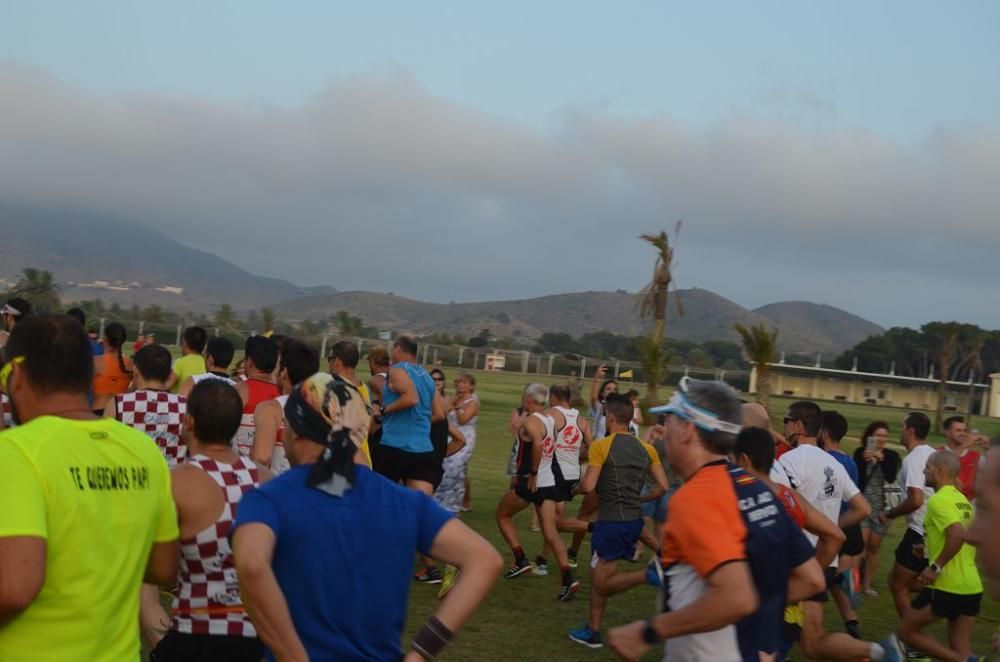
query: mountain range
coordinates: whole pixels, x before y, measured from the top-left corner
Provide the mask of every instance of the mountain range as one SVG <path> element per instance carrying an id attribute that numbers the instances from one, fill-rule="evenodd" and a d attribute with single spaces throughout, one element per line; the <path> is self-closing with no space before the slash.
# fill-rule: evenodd
<path id="1" fill-rule="evenodd" d="M 50 270 L 60 284 L 63 300 L 100 299 L 125 305 L 159 305 L 175 311 L 209 311 L 226 302 L 238 311 L 272 305 L 280 317 L 289 321 L 324 320 L 342 310 L 361 318 L 367 326 L 420 333 L 445 332 L 473 336 L 486 327 L 495 337 L 512 336 L 530 339 L 547 332 L 564 332 L 574 336 L 600 331 L 637 336 L 649 327 L 637 314 L 636 295 L 625 292 L 578 292 L 517 300 L 443 304 L 419 301 L 391 294 L 355 291 L 341 292 L 332 287 L 301 287 L 284 280 L 258 276 L 211 253 L 185 244 L 195 242 L 193 237 L 173 239 L 141 225 L 88 212 L 28 208 L 0 204 L 0 279 L 10 283 L 25 266 Z M 835 307 L 803 301 L 775 303 L 751 310 L 703 288 L 678 291 L 685 313 L 681 317 L 671 303 L 667 325 L 667 336 L 698 342 L 709 340 L 739 341 L 732 324 L 765 324 L 780 329 L 779 344 L 783 351 L 832 354 L 848 349 L 867 337 L 884 331 L 880 326 Z"/>

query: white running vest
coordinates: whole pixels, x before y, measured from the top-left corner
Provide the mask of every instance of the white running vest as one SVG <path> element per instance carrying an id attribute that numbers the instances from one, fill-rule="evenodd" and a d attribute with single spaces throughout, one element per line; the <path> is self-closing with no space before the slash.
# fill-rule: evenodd
<path id="1" fill-rule="evenodd" d="M 555 455 L 555 460 L 558 464 L 564 479 L 570 481 L 580 480 L 580 452 L 583 440 L 583 435 L 578 423 L 580 412 L 576 409 L 572 409 L 555 406 L 554 409 L 558 410 L 565 417 L 565 426 L 556 434 Z"/>
<path id="2" fill-rule="evenodd" d="M 552 465 L 555 454 L 555 442 L 554 419 L 540 412 L 536 412 L 530 415 L 538 418 L 543 424 L 545 429 L 545 435 L 542 441 L 542 449 L 541 460 L 538 468 L 537 481 L 537 487 L 553 487 L 556 483 Z"/>

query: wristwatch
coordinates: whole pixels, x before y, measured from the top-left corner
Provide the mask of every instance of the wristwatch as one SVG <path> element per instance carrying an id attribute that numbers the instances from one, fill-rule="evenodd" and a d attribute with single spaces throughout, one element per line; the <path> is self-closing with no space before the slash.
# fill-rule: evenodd
<path id="1" fill-rule="evenodd" d="M 655 645 L 660 643 L 663 641 L 653 625 L 653 621 L 654 617 L 650 616 L 646 621 L 645 626 L 642 632 L 642 640 L 648 645 Z"/>
<path id="2" fill-rule="evenodd" d="M 942 569 L 936 562 L 931 562 L 928 566 L 930 570 L 936 574 L 940 574 L 940 573 Z"/>

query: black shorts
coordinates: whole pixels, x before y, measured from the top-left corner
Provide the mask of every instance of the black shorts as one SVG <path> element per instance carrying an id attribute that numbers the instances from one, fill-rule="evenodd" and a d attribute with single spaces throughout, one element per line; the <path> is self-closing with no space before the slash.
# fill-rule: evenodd
<path id="1" fill-rule="evenodd" d="M 240 636 L 194 634 L 184 634 L 171 629 L 150 653 L 149 658 L 150 662 L 215 662 L 221 660 L 236 662 L 257 662 L 264 657 L 264 649 L 260 639 Z"/>
<path id="2" fill-rule="evenodd" d="M 579 482 L 578 480 L 567 480 L 557 479 L 556 485 L 542 488 L 538 488 L 537 492 L 539 505 L 543 500 L 548 500 L 560 503 L 570 502 L 574 496 L 574 491 Z"/>
<path id="3" fill-rule="evenodd" d="M 426 482 L 434 485 L 436 481 L 440 482 L 441 464 L 438 454 L 434 451 L 414 453 L 381 444 L 379 450 L 379 462 L 375 470 L 396 484 L 408 480 L 417 480 Z"/>
<path id="4" fill-rule="evenodd" d="M 929 565 L 926 556 L 925 544 L 923 536 L 912 529 L 908 528 L 895 551 L 895 559 L 897 564 L 915 573 L 920 573 Z"/>
<path id="5" fill-rule="evenodd" d="M 923 589 L 912 601 L 911 606 L 915 609 L 921 609 L 930 605 L 933 614 L 939 618 L 954 620 L 960 616 L 976 617 L 979 613 L 982 593 L 962 595 L 939 590 L 928 587 Z"/>
<path id="6" fill-rule="evenodd" d="M 824 576 L 826 584 L 826 589 L 806 599 L 807 601 L 814 602 L 827 602 L 829 599 L 829 592 L 834 584 L 837 573 L 837 567 L 829 566 L 824 569 Z"/>
<path id="7" fill-rule="evenodd" d="M 861 554 L 865 551 L 865 546 L 860 523 L 842 530 L 846 537 L 839 554 L 850 556 L 856 556 Z"/>
<path id="8" fill-rule="evenodd" d="M 539 505 L 542 501 L 540 490 L 532 492 L 528 489 L 529 476 L 517 476 L 514 485 L 513 490 L 516 496 L 529 503 L 535 505 Z"/>

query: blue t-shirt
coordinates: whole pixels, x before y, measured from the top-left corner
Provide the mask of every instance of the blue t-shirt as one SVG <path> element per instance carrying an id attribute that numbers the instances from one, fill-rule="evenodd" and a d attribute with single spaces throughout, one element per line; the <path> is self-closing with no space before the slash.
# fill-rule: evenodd
<path id="1" fill-rule="evenodd" d="M 90 339 L 91 348 L 92 356 L 103 356 L 104 352 L 104 348 L 102 343 L 96 340 Z"/>
<path id="2" fill-rule="evenodd" d="M 396 485 L 365 467 L 357 466 L 354 486 L 340 498 L 305 485 L 311 465 L 297 466 L 242 497 L 233 530 L 246 523 L 263 523 L 273 530 L 277 539 L 272 566 L 291 613 L 295 628 L 311 660 L 399 660 L 415 550 L 428 555 L 438 531 L 453 517 L 425 494 Z"/>
<path id="3" fill-rule="evenodd" d="M 433 380 L 423 367 L 412 363 L 404 362 L 395 364 L 391 368 L 400 368 L 405 370 L 416 388 L 419 400 L 415 406 L 383 416 L 383 423 L 381 445 L 387 446 L 413 453 L 432 452 L 433 447 L 430 437 L 432 406 L 435 389 Z M 387 386 L 383 394 L 383 404 L 387 407 L 400 398 L 399 394 Z"/>
<path id="4" fill-rule="evenodd" d="M 850 478 L 854 482 L 855 486 L 859 486 L 859 472 L 857 466 L 852 457 L 841 451 L 837 450 L 828 450 L 827 452 L 842 465 Z M 847 504 L 841 502 L 840 513 L 845 512 L 848 508 Z"/>

